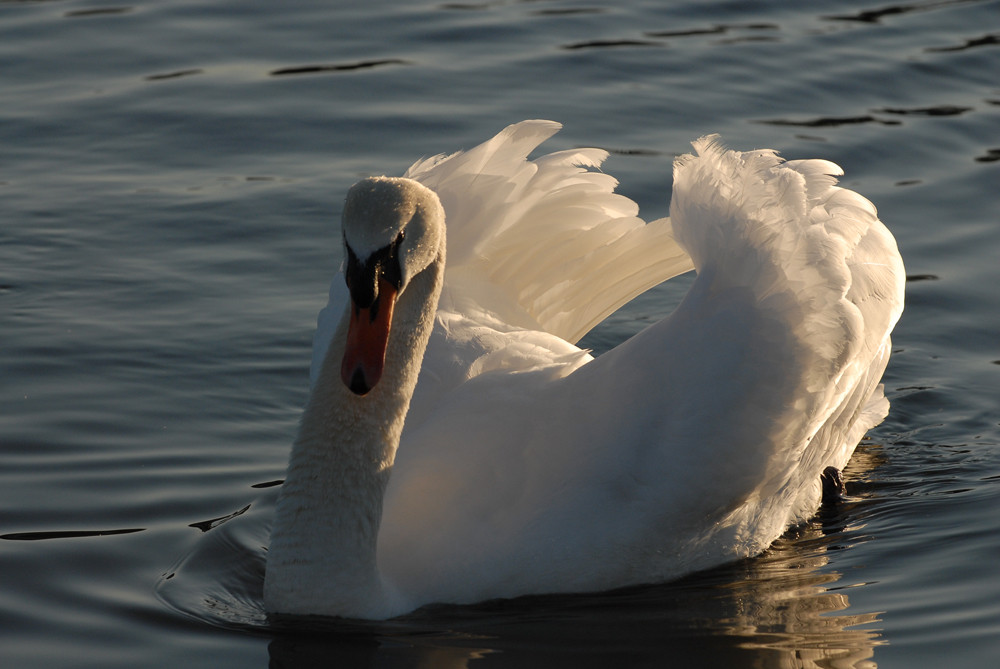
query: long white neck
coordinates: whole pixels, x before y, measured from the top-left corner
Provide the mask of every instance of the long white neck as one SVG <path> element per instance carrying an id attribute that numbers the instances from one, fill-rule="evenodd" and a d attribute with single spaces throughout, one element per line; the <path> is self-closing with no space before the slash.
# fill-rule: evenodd
<path id="1" fill-rule="evenodd" d="M 444 255 L 443 249 L 434 263 L 411 279 L 399 296 L 394 313 L 382 378 L 366 396 L 355 395 L 341 382 L 340 367 L 346 345 L 346 317 L 337 330 L 304 413 L 277 506 L 267 561 L 264 594 L 265 609 L 276 613 L 333 615 L 356 618 L 385 618 L 408 608 L 391 586 L 382 579 L 376 563 L 376 548 L 385 490 L 432 326 L 443 281 Z"/>

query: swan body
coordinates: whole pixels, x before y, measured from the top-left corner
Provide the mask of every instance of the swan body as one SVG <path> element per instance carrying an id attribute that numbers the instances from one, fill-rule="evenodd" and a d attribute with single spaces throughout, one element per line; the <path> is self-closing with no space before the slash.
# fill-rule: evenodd
<path id="1" fill-rule="evenodd" d="M 904 272 L 894 240 L 866 198 L 835 185 L 839 167 L 821 160 L 782 161 L 772 151 L 728 152 L 711 136 L 675 162 L 671 218 L 646 223 L 608 175 L 592 171 L 607 155 L 598 149 L 565 150 L 528 161 L 527 155 L 560 127 L 551 121 L 524 121 L 468 152 L 419 161 L 401 178 L 365 179 L 349 191 L 342 220 L 347 261 L 321 316 L 314 346 L 313 385 L 276 510 L 265 580 L 265 606 L 270 612 L 383 619 L 435 602 L 465 603 L 537 593 L 596 591 L 666 579 L 759 553 L 792 524 L 810 517 L 819 505 L 823 469 L 844 467 L 863 434 L 883 419 L 889 407 L 879 383 L 890 353 L 890 333 L 902 310 Z M 674 313 L 596 359 L 574 344 L 582 335 L 627 301 L 654 285 L 693 268 L 698 276 Z"/>

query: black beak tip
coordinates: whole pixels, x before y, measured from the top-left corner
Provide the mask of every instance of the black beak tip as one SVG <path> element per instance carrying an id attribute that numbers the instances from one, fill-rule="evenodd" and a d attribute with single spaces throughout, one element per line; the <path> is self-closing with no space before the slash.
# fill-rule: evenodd
<path id="1" fill-rule="evenodd" d="M 349 389 L 356 395 L 363 396 L 367 394 L 371 389 L 360 366 L 354 372 L 348 385 Z"/>

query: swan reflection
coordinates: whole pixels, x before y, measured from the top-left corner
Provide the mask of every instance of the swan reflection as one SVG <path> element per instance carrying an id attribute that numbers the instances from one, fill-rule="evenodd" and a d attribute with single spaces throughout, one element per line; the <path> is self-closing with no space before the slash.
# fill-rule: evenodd
<path id="1" fill-rule="evenodd" d="M 740 640 L 738 645 L 767 660 L 763 666 L 796 669 L 836 667 L 869 668 L 877 666 L 872 659 L 875 647 L 884 643 L 872 625 L 880 621 L 876 613 L 851 613 L 847 590 L 854 585 L 842 583 L 842 574 L 822 571 L 829 561 L 826 547 L 803 553 L 801 544 L 826 541 L 822 526 L 815 524 L 806 527 L 793 539 L 785 538 L 776 543 L 768 553 L 748 563 L 745 577 L 725 586 L 734 604 L 734 614 L 718 621 L 722 633 Z"/>

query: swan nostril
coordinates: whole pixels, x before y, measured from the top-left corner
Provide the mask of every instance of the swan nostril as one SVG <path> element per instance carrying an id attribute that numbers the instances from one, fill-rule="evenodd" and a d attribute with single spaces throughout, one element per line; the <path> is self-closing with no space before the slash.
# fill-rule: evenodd
<path id="1" fill-rule="evenodd" d="M 372 389 L 368 384 L 363 371 L 360 366 L 354 370 L 354 372 L 348 385 L 350 390 L 357 395 L 362 396 L 367 394 Z"/>

